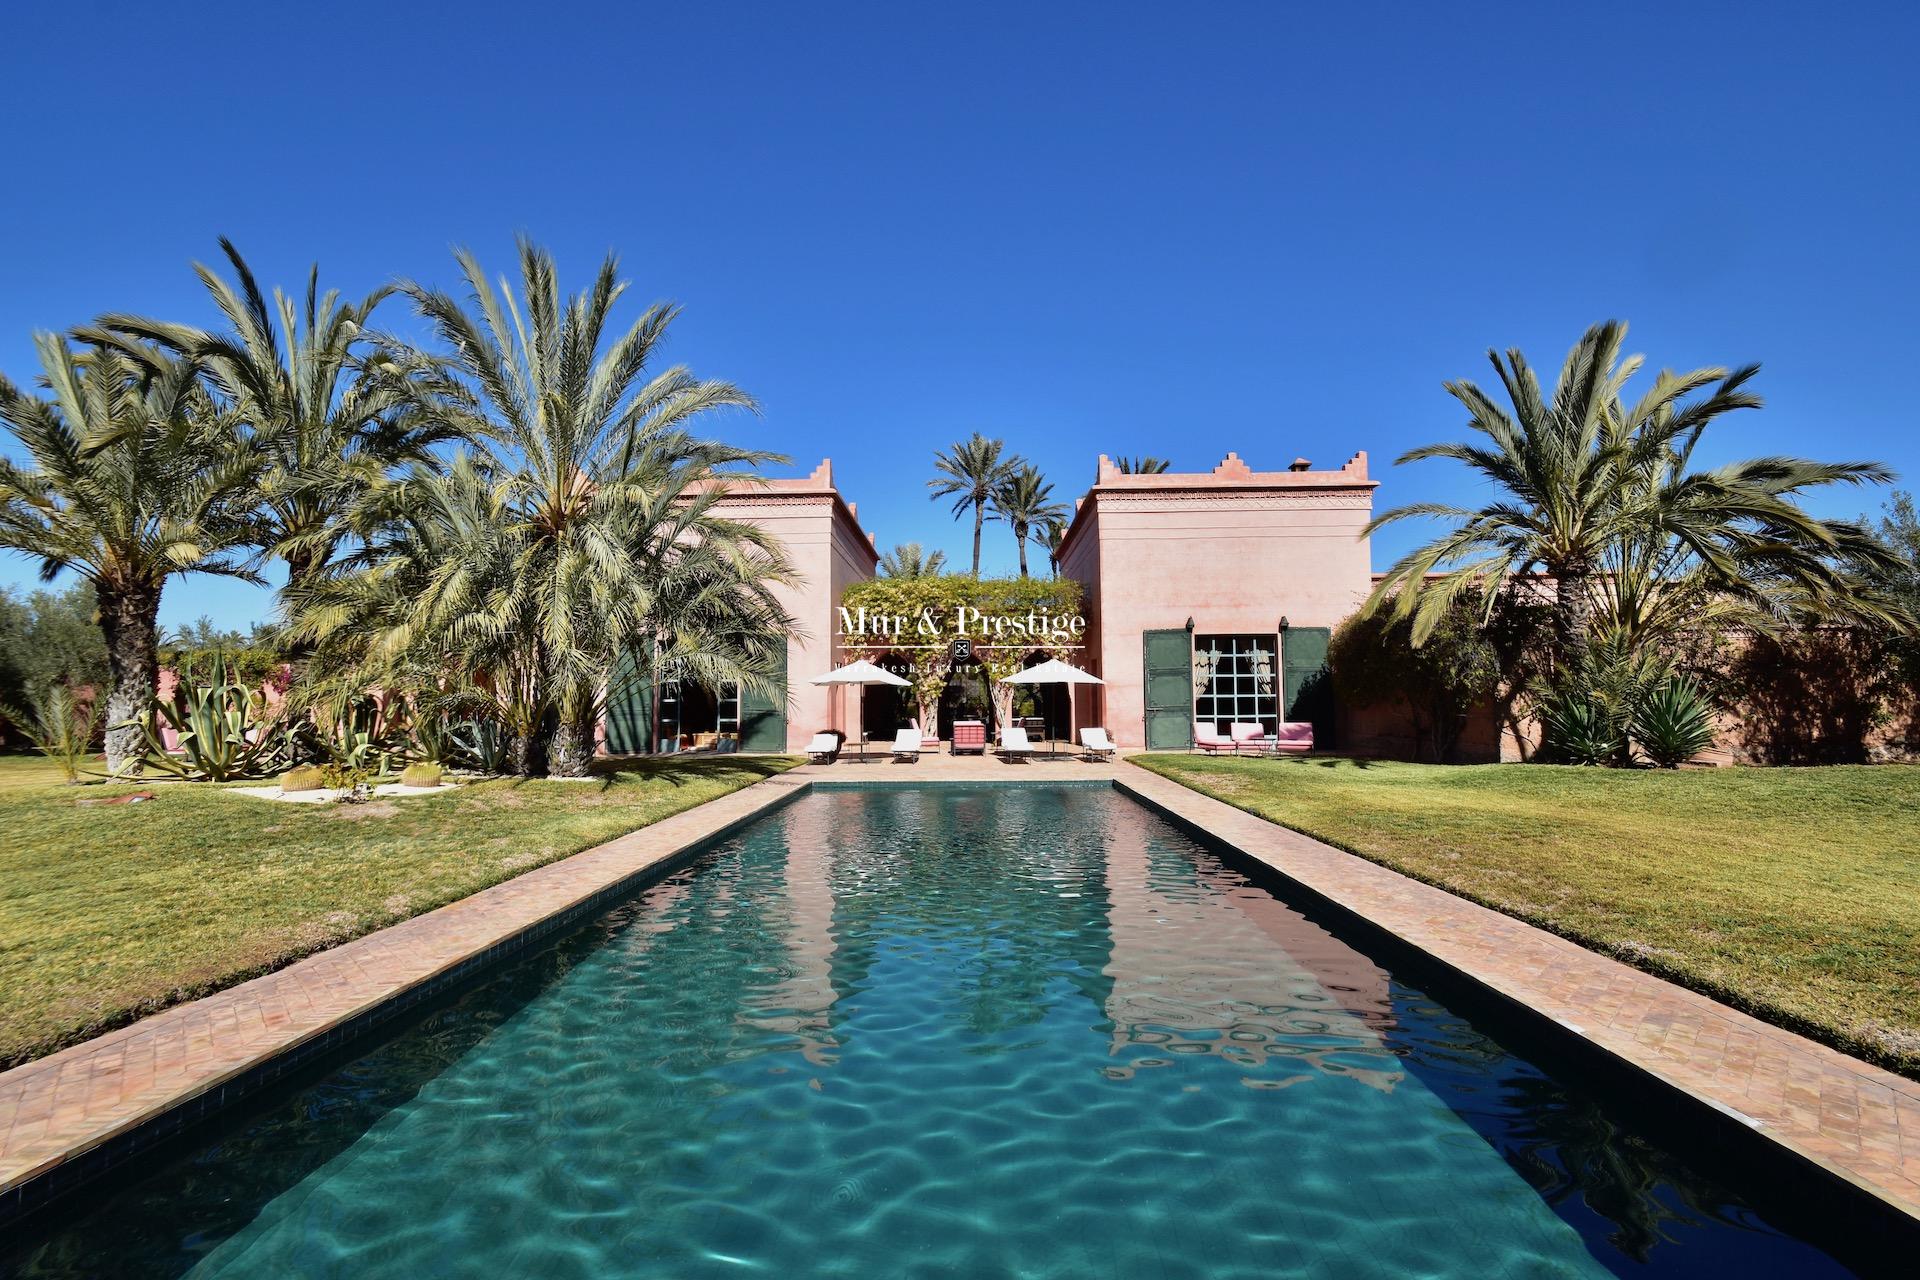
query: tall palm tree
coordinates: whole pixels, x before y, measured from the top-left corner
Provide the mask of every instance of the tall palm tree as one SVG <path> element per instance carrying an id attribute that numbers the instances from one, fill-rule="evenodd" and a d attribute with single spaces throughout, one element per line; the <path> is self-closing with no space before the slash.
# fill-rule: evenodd
<path id="1" fill-rule="evenodd" d="M 167 580 L 190 572 L 258 579 L 246 568 L 244 549 L 255 536 L 248 513 L 257 463 L 230 417 L 219 413 L 201 384 L 195 363 L 151 350 L 78 353 L 63 338 L 42 332 L 35 338 L 49 399 L 28 395 L 0 377 L 0 419 L 31 457 L 31 468 L 0 457 L 0 546 L 40 559 L 43 580 L 70 569 L 93 584 L 108 662 L 106 754 L 109 770 L 119 774 L 138 762 L 141 731 L 134 723 L 158 693 L 157 614 Z"/>
<path id="2" fill-rule="evenodd" d="M 1119 471 L 1123 474 L 1155 474 L 1166 473 L 1171 466 L 1167 460 L 1151 456 L 1135 457 L 1121 456 L 1116 461 Z"/>
<path id="3" fill-rule="evenodd" d="M 1037 540 L 1046 548 L 1053 575 L 1059 577 L 1059 557 L 1070 520 L 1063 518 L 1046 520 L 1038 529 Z"/>
<path id="4" fill-rule="evenodd" d="M 347 532 L 344 517 L 359 496 L 397 466 L 428 459 L 428 448 L 451 434 L 445 419 L 418 413 L 417 387 L 377 351 L 369 326 L 375 309 L 395 290 L 384 285 L 357 302 L 342 302 L 338 290 L 319 293 L 317 265 L 310 269 L 301 303 L 276 287 L 270 303 L 240 251 L 224 236 L 219 242 L 235 277 L 229 281 L 207 265 L 195 263 L 196 274 L 229 327 L 223 334 L 122 313 L 104 315 L 80 335 L 91 341 L 156 343 L 200 361 L 210 382 L 247 422 L 264 465 L 259 485 L 264 550 L 285 562 L 290 583 L 300 585 L 330 562 Z"/>
<path id="5" fill-rule="evenodd" d="M 926 552 L 918 541 L 899 544 L 880 557 L 878 568 L 883 577 L 899 579 L 911 579 L 939 576 L 945 564 L 945 552 L 937 550 Z"/>
<path id="6" fill-rule="evenodd" d="M 421 642 L 471 641 L 489 681 L 513 683 L 519 758 L 537 772 L 545 726 L 554 723 L 546 764 L 563 776 L 586 773 L 610 675 L 623 652 L 671 633 L 701 681 L 734 680 L 763 693 L 775 688 L 775 653 L 791 624 L 773 603 L 770 586 L 791 576 L 778 545 L 760 530 L 722 518 L 716 506 L 729 480 L 776 457 L 695 437 L 687 424 L 720 408 L 754 408 L 752 399 L 732 384 L 696 378 L 682 366 L 653 370 L 653 357 L 679 308 L 653 304 L 621 335 L 606 342 L 609 314 L 626 289 L 610 254 L 586 293 L 562 298 L 552 257 L 523 238 L 519 243 L 520 293 L 503 280 L 497 291 L 471 253 L 457 253 L 469 295 L 466 303 L 416 282 L 401 286 L 447 349 L 448 370 L 427 407 L 451 431 L 477 443 L 475 457 L 458 462 L 457 535 L 440 551 L 428 540 L 412 573 L 428 583 L 409 608 L 356 618 L 356 607 L 318 592 L 294 596 L 313 638 L 375 634 L 369 651 L 393 654 Z M 388 521 L 406 518 L 393 504 L 406 496 L 382 494 L 371 506 Z M 431 361 L 397 352 L 394 359 L 413 370 Z M 354 566 L 361 575 L 383 571 L 368 557 Z M 691 643 L 687 636 L 703 626 L 712 644 Z M 772 633 L 741 642 L 755 627 Z"/>
<path id="7" fill-rule="evenodd" d="M 976 432 L 968 440 L 954 444 L 947 452 L 936 455 L 935 468 L 940 474 L 928 482 L 934 500 L 951 496 L 956 498 L 951 512 L 957 520 L 969 508 L 974 514 L 972 575 L 977 578 L 980 572 L 982 530 L 996 492 L 1013 474 L 1021 462 L 1016 456 L 1005 454 L 1003 440 L 987 438 Z"/>
<path id="8" fill-rule="evenodd" d="M 1511 576 L 1541 569 L 1552 581 L 1554 646 L 1559 660 L 1577 668 L 1588 661 L 1602 589 L 1618 588 L 1623 567 L 1646 574 L 1641 587 L 1679 599 L 1677 587 L 1757 604 L 1791 597 L 1806 607 L 1831 611 L 1862 603 L 1840 561 L 1870 540 L 1859 525 L 1810 517 L 1794 500 L 1806 489 L 1834 482 L 1881 482 L 1891 477 L 1886 467 L 1870 462 L 1821 463 L 1786 457 L 1761 458 L 1702 471 L 1690 470 L 1691 454 L 1706 426 L 1725 413 L 1760 406 L 1761 399 L 1746 388 L 1759 366 L 1660 374 L 1642 398 L 1628 405 L 1621 395 L 1643 358 L 1621 355 L 1627 326 L 1609 321 L 1591 328 L 1569 352 L 1550 398 L 1520 351 L 1488 354 L 1505 389 L 1511 414 L 1470 381 L 1445 383 L 1485 442 L 1436 444 L 1410 450 L 1398 462 L 1447 457 L 1465 463 L 1497 489 L 1494 500 L 1474 510 L 1437 502 L 1413 504 L 1382 514 L 1365 531 L 1419 516 L 1452 520 L 1453 529 L 1402 557 L 1377 586 L 1367 605 L 1414 616 L 1414 643 L 1422 643 L 1454 599 L 1483 588 L 1488 601 Z"/>
<path id="9" fill-rule="evenodd" d="M 1024 463 L 993 491 L 992 501 L 995 514 L 1009 523 L 1016 538 L 1020 577 L 1028 576 L 1027 547 L 1029 538 L 1038 534 L 1052 522 L 1064 519 L 1067 513 L 1066 505 L 1051 498 L 1052 487 L 1033 464 Z"/>

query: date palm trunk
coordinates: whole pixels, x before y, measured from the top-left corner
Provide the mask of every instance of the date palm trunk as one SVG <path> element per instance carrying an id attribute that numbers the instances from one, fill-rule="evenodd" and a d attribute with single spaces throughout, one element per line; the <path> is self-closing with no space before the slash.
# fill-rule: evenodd
<path id="1" fill-rule="evenodd" d="M 1590 569 L 1584 565 L 1562 565 L 1552 569 L 1555 582 L 1552 621 L 1557 654 L 1565 671 L 1585 670 L 1590 655 L 1593 606 Z"/>
<path id="2" fill-rule="evenodd" d="M 106 763 L 110 773 L 118 775 L 137 765 L 143 754 L 143 733 L 137 721 L 147 713 L 158 690 L 157 615 L 162 588 L 153 584 L 141 583 L 126 587 L 97 585 L 99 618 L 107 653 L 109 681 L 105 720 Z"/>
<path id="3" fill-rule="evenodd" d="M 589 776 L 595 752 L 596 716 L 590 707 L 585 713 L 562 717 L 555 729 L 548 751 L 548 764 L 550 776 L 572 778 Z"/>
<path id="4" fill-rule="evenodd" d="M 1018 558 L 1019 576 L 1024 579 L 1028 576 L 1027 541 L 1028 528 L 1023 524 L 1015 523 L 1014 528 L 1018 550 Z"/>
<path id="5" fill-rule="evenodd" d="M 550 730 L 543 723 L 535 728 L 515 732 L 509 737 L 508 766 L 513 775 L 523 777 L 538 777 L 547 775 L 549 764 L 549 752 Z"/>
<path id="6" fill-rule="evenodd" d="M 984 519 L 984 498 L 975 502 L 975 515 L 972 550 L 972 575 L 975 579 L 979 578 L 982 547 L 982 539 Z"/>

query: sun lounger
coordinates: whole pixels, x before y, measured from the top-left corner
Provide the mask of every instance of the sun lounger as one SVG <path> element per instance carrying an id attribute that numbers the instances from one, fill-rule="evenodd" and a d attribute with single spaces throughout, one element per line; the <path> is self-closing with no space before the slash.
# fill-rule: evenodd
<path id="1" fill-rule="evenodd" d="M 1117 748 L 1104 728 L 1082 728 L 1079 735 L 1082 746 L 1089 756 L 1100 759 L 1112 758 L 1117 753 Z"/>
<path id="2" fill-rule="evenodd" d="M 1194 746 L 1207 754 L 1232 753 L 1237 749 L 1237 745 L 1231 737 L 1219 734 L 1216 730 L 1202 722 L 1194 722 Z"/>
<path id="3" fill-rule="evenodd" d="M 915 726 L 901 729 L 897 732 L 891 753 L 896 760 L 918 761 L 922 747 L 920 730 Z"/>
<path id="4" fill-rule="evenodd" d="M 1011 725 L 1002 729 L 999 748 L 1000 755 L 1006 759 L 1022 759 L 1032 755 L 1033 749 L 1025 729 L 1016 725 Z"/>
<path id="5" fill-rule="evenodd" d="M 813 735 L 806 747 L 806 754 L 812 763 L 831 763 L 836 758 L 841 745 L 840 735 L 829 732 L 823 732 Z"/>

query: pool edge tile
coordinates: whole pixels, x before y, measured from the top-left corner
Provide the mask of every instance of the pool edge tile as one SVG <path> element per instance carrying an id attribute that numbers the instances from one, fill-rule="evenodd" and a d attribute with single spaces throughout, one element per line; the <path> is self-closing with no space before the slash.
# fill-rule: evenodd
<path id="1" fill-rule="evenodd" d="M 1550 933 L 1233 806 L 1138 766 L 1123 763 L 1112 785 L 1134 800 L 1188 828 L 1207 841 L 1233 851 L 1419 953 L 1427 960 L 1667 1089 L 1903 1216 L 1920 1231 L 1920 1182 L 1901 1166 L 1920 1168 L 1920 1085 Z M 1810 1087 L 1827 1106 L 1838 1094 L 1861 1116 L 1852 1150 L 1819 1125 L 1796 1117 L 1787 1093 Z M 1704 1029 L 1719 1043 L 1740 1046 L 1699 1052 L 1693 1040 Z M 1601 992 L 1615 1012 L 1601 1012 L 1592 1002 Z"/>
<path id="2" fill-rule="evenodd" d="M 498 962 L 604 910 L 738 830 L 810 791 L 813 780 L 788 770 L 444 905 L 211 995 L 179 1005 L 0 1074 L 0 1113 L 14 1117 L 0 1137 L 0 1227 L 8 1226 L 92 1181 L 113 1167 L 266 1086 L 314 1058 L 369 1035 L 394 1017 Z M 136 1043 L 157 1062 L 146 1086 L 122 1092 L 114 1072 L 100 1070 Z"/>

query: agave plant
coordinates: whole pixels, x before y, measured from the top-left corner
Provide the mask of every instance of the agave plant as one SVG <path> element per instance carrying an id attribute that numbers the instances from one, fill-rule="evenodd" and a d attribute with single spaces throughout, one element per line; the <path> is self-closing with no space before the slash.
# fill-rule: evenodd
<path id="1" fill-rule="evenodd" d="M 83 766 L 94 751 L 94 744 L 99 736 L 103 710 L 99 697 L 77 698 L 68 686 L 57 683 L 31 696 L 27 708 L 9 710 L 7 714 L 39 751 L 58 768 L 67 785 L 77 782 Z"/>
<path id="2" fill-rule="evenodd" d="M 330 767 L 368 776 L 387 774 L 412 756 L 412 719 L 406 699 L 395 695 L 381 700 L 366 696 L 339 703 L 316 714 L 320 749 Z"/>
<path id="3" fill-rule="evenodd" d="M 1618 760 L 1625 748 L 1626 738 L 1619 723 L 1609 709 L 1598 700 L 1576 689 L 1563 688 L 1550 693 L 1540 706 L 1539 714 L 1545 730 L 1545 746 L 1553 758 L 1565 763 L 1584 765 L 1606 764 Z"/>
<path id="4" fill-rule="evenodd" d="M 1685 677 L 1675 676 L 1656 688 L 1642 700 L 1631 721 L 1630 732 L 1633 740 L 1652 763 L 1661 768 L 1676 768 L 1710 748 L 1714 740 L 1713 711 L 1711 703 L 1699 686 Z"/>
<path id="5" fill-rule="evenodd" d="M 171 699 L 156 699 L 146 715 L 135 722 L 146 748 L 140 765 L 182 778 L 223 781 L 275 771 L 285 762 L 287 735 L 264 717 L 264 701 L 257 693 L 231 679 L 226 659 L 221 655 L 214 660 L 207 684 L 178 683 Z M 165 729 L 172 729 L 178 744 L 171 751 L 166 747 Z"/>
<path id="6" fill-rule="evenodd" d="M 511 766 L 512 742 L 499 723 L 491 720 L 471 720 L 454 725 L 451 736 L 454 746 L 452 763 L 488 774 L 506 773 Z"/>

